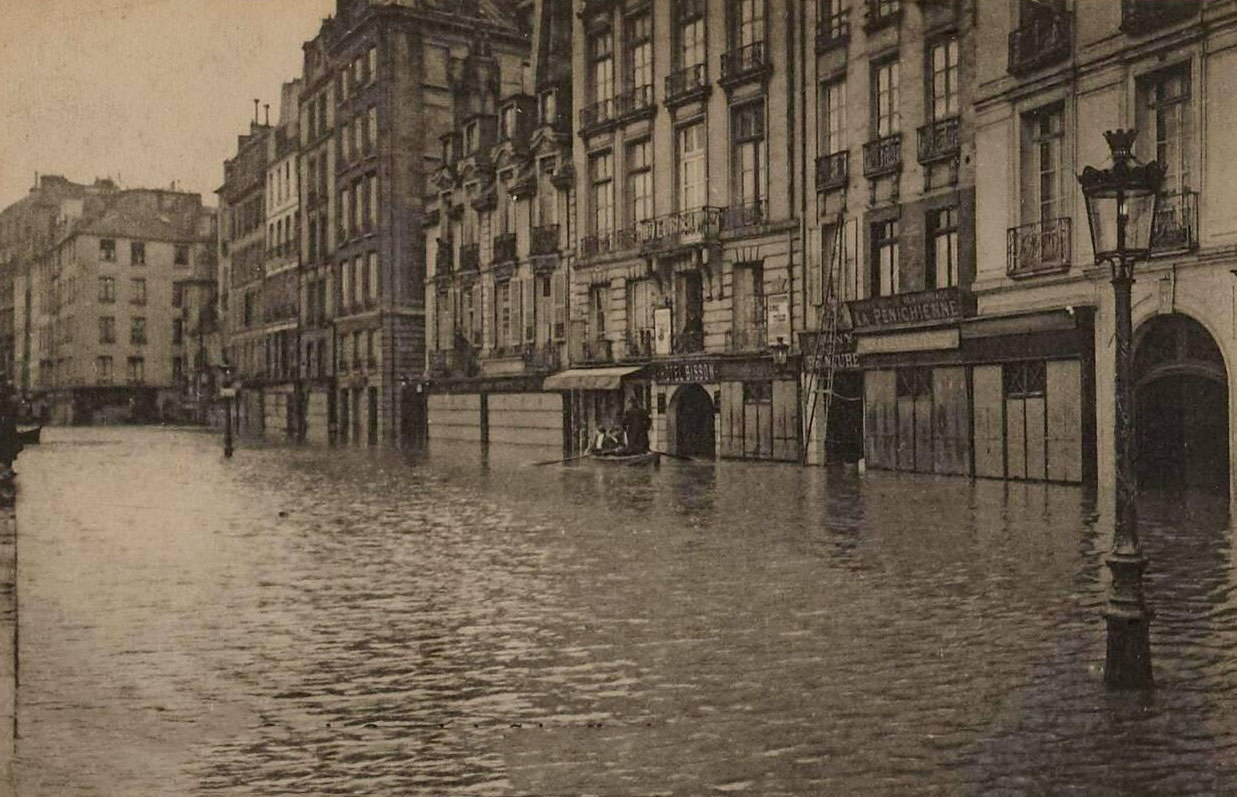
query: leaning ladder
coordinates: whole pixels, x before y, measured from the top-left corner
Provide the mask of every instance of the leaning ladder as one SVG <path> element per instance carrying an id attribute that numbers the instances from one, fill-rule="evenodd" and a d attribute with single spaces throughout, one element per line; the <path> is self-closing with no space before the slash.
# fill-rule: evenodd
<path id="1" fill-rule="evenodd" d="M 821 433 L 823 438 L 828 434 L 828 423 L 834 392 L 834 380 L 837 362 L 837 331 L 840 312 L 841 298 L 835 273 L 844 259 L 844 213 L 839 209 L 835 222 L 833 239 L 830 243 L 829 266 L 824 275 L 824 295 L 818 314 L 816 328 L 821 331 L 816 337 L 809 357 L 807 387 L 810 398 L 804 439 L 803 460 L 806 464 L 815 415 L 820 376 L 823 363 L 824 369 L 824 408 Z M 828 349 L 823 355 L 822 363 L 822 348 Z"/>

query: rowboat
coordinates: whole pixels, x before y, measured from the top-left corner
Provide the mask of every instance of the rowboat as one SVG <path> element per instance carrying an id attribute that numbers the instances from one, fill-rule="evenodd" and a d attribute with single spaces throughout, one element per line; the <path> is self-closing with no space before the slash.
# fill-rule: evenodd
<path id="1" fill-rule="evenodd" d="M 30 445 L 39 443 L 41 429 L 41 425 L 23 428 L 18 427 L 17 436 L 19 442 L 24 445 Z"/>
<path id="2" fill-rule="evenodd" d="M 650 465 L 658 466 L 660 462 L 660 452 L 651 451 L 632 453 L 612 453 L 591 451 L 588 456 L 590 460 L 609 465 Z"/>

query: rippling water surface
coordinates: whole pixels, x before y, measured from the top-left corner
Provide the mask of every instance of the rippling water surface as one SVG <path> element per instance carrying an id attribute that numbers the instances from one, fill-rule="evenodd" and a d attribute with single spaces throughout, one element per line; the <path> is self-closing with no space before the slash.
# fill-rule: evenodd
<path id="1" fill-rule="evenodd" d="M 1203 497 L 1148 499 L 1143 509 L 1158 689 L 1152 697 L 1107 694 L 1101 685 L 1103 564 L 1111 535 L 1078 489 L 877 473 L 863 476 L 756 463 L 663 464 L 661 470 L 527 466 L 547 453 L 440 448 L 418 462 L 390 452 L 242 446 L 232 461 L 221 460 L 217 438 L 193 430 L 47 429 L 46 443 L 21 455 L 20 539 L 21 661 L 19 768 L 22 795 L 293 794 L 1010 794 L 1233 793 L 1237 788 L 1237 614 L 1230 526 L 1224 504 Z"/>

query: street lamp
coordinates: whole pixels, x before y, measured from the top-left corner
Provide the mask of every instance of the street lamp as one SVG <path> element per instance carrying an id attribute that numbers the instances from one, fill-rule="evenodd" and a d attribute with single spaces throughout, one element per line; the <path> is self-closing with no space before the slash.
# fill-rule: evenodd
<path id="1" fill-rule="evenodd" d="M 1111 165 L 1103 170 L 1088 166 L 1078 178 L 1084 195 L 1096 263 L 1109 262 L 1114 293 L 1115 351 L 1115 468 L 1116 474 L 1114 547 L 1106 562 L 1113 576 L 1105 614 L 1107 624 L 1106 685 L 1115 688 L 1146 688 L 1153 684 L 1149 643 L 1150 612 L 1143 596 L 1142 575 L 1146 565 L 1137 533 L 1137 484 L 1133 468 L 1132 335 L 1131 289 L 1135 261 L 1148 255 L 1163 169 L 1157 162 L 1141 164 L 1132 153 L 1135 130 L 1114 130 L 1103 133 L 1111 150 Z"/>
<path id="2" fill-rule="evenodd" d="M 784 371 L 788 363 L 789 351 L 789 345 L 782 336 L 778 336 L 775 343 L 770 344 L 772 359 L 775 369 L 779 372 Z"/>
<path id="3" fill-rule="evenodd" d="M 221 386 L 220 393 L 224 400 L 225 415 L 224 438 L 224 458 L 231 458 L 233 451 L 232 416 L 232 397 L 235 391 L 230 382 L 232 366 L 225 360 L 220 364 L 219 369 L 221 377 Z"/>

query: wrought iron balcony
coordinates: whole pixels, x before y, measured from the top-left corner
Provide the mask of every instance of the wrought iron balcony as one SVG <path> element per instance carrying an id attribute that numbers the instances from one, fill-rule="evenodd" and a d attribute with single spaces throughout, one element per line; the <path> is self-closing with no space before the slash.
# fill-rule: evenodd
<path id="1" fill-rule="evenodd" d="M 453 243 L 451 238 L 438 238 L 437 249 L 435 263 L 435 271 L 437 275 L 448 274 L 453 270 Z"/>
<path id="2" fill-rule="evenodd" d="M 704 350 L 704 331 L 696 328 L 695 330 L 682 330 L 674 335 L 672 341 L 672 351 L 677 354 L 699 352 Z"/>
<path id="3" fill-rule="evenodd" d="M 721 77 L 719 82 L 724 86 L 729 87 L 746 80 L 762 78 L 768 75 L 771 70 L 771 64 L 768 58 L 764 41 L 758 41 L 723 53 L 721 60 Z"/>
<path id="4" fill-rule="evenodd" d="M 816 191 L 825 191 L 845 187 L 849 179 L 848 159 L 849 152 L 845 150 L 828 155 L 822 155 L 816 159 Z"/>
<path id="5" fill-rule="evenodd" d="M 686 102 L 701 97 L 706 93 L 708 84 L 705 64 L 701 63 L 686 67 L 670 74 L 665 79 L 665 88 L 664 101 L 669 105 Z"/>
<path id="6" fill-rule="evenodd" d="M 492 263 L 507 263 L 517 260 L 517 245 L 515 233 L 504 233 L 496 236 L 492 240 Z"/>
<path id="7" fill-rule="evenodd" d="M 556 253 L 559 249 L 559 224 L 535 226 L 531 229 L 530 255 L 543 255 Z"/>
<path id="8" fill-rule="evenodd" d="M 1193 191 L 1184 191 L 1179 193 L 1160 195 L 1152 227 L 1151 250 L 1155 253 L 1195 249 L 1198 245 L 1197 234 L 1197 207 L 1198 193 Z"/>
<path id="9" fill-rule="evenodd" d="M 723 208 L 707 206 L 665 215 L 641 223 L 638 229 L 637 236 L 646 248 L 655 249 L 670 249 L 678 247 L 716 241 L 722 228 Z"/>
<path id="10" fill-rule="evenodd" d="M 463 272 L 478 271 L 480 267 L 480 243 L 473 243 L 460 246 L 459 259 L 459 270 Z"/>
<path id="11" fill-rule="evenodd" d="M 765 201 L 757 199 L 730 206 L 726 209 L 724 219 L 724 229 L 730 229 L 741 228 L 763 224 L 767 220 L 766 215 L 767 210 Z"/>
<path id="12" fill-rule="evenodd" d="M 1023 277 L 1068 270 L 1071 258 L 1071 218 L 1063 217 L 1044 222 L 1036 222 L 1012 228 L 1007 231 L 1007 274 L 1012 277 Z"/>
<path id="13" fill-rule="evenodd" d="M 580 241 L 580 258 L 589 258 L 606 254 L 613 250 L 613 232 L 607 231 L 583 236 Z"/>
<path id="14" fill-rule="evenodd" d="M 867 0 L 866 7 L 867 15 L 865 25 L 865 30 L 870 33 L 888 27 L 896 25 L 901 20 L 902 9 L 900 0 Z"/>
<path id="15" fill-rule="evenodd" d="M 817 54 L 844 47 L 848 44 L 851 35 L 849 16 L 849 9 L 844 9 L 829 17 L 817 21 L 815 47 Z"/>
<path id="16" fill-rule="evenodd" d="M 866 143 L 863 148 L 863 165 L 864 175 L 870 178 L 899 171 L 902 165 L 901 148 L 901 133 L 897 133 Z"/>
<path id="17" fill-rule="evenodd" d="M 1057 11 L 1049 13 L 1034 13 L 1027 22 L 1009 34 L 1008 70 L 1011 74 L 1020 75 L 1051 65 L 1059 63 L 1069 58 L 1072 40 L 1073 18 L 1071 12 Z"/>
<path id="18" fill-rule="evenodd" d="M 627 330 L 625 337 L 628 358 L 647 358 L 653 355 L 654 330 L 650 329 Z"/>
<path id="19" fill-rule="evenodd" d="M 1121 30 L 1131 35 L 1141 35 L 1185 20 L 1198 15 L 1202 4 L 1196 0 L 1122 0 L 1122 15 Z"/>
<path id="20" fill-rule="evenodd" d="M 652 114 L 655 110 L 653 86 L 649 84 L 635 87 L 616 96 L 614 100 L 614 115 L 616 119 L 628 119 Z"/>
<path id="21" fill-rule="evenodd" d="M 948 159 L 958 154 L 960 150 L 960 122 L 958 116 L 952 116 L 923 126 L 918 129 L 918 161 L 923 164 Z"/>
<path id="22" fill-rule="evenodd" d="M 588 132 L 614 121 L 614 98 L 607 98 L 581 109 L 579 115 L 581 132 Z"/>
<path id="23" fill-rule="evenodd" d="M 526 368 L 530 370 L 543 371 L 555 371 L 561 369 L 562 363 L 560 348 L 557 344 L 547 344 L 540 346 L 528 346 L 524 349 L 523 357 Z"/>

